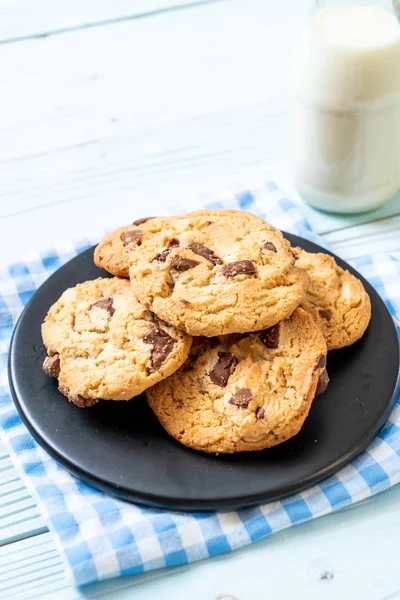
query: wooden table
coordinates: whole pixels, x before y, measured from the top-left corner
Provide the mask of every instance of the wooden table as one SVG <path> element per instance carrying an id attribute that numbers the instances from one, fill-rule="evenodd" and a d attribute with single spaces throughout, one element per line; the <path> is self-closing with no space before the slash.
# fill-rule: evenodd
<path id="1" fill-rule="evenodd" d="M 308 15 L 308 0 L 63 0 L 4 0 L 0 6 L 0 262 L 11 262 L 28 251 L 44 249 L 65 239 L 83 237 L 90 232 L 123 224 L 144 213 L 157 214 L 173 204 L 189 208 L 193 198 L 210 196 L 212 192 L 274 178 L 297 201 L 286 170 L 290 63 L 298 35 Z M 147 600 L 189 598 L 193 600 L 315 599 L 386 600 L 400 598 L 400 573 L 397 549 L 400 536 L 400 489 L 396 487 L 358 506 L 288 530 L 246 549 L 186 567 L 108 582 L 79 591 L 67 583 L 61 558 L 33 499 L 13 467 L 4 447 L 0 445 L 0 598 L 4 600 L 101 598 Z M 400 195 L 379 211 L 359 216 L 335 217 L 304 208 L 311 223 L 337 253 L 346 259 L 385 250 L 400 257 Z"/>

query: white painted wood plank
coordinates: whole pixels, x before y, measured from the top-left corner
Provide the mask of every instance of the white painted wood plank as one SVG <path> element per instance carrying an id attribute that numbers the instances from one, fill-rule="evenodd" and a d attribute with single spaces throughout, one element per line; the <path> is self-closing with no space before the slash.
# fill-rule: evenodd
<path id="1" fill-rule="evenodd" d="M 186 205 L 188 197 L 208 194 L 234 180 L 246 179 L 249 173 L 259 173 L 284 156 L 285 98 L 291 42 L 304 18 L 306 0 L 296 3 L 288 15 L 284 6 L 252 0 L 247 3 L 220 3 L 140 21 L 120 25 L 2 47 L 0 61 L 4 66 L 4 84 L 0 86 L 3 108 L 0 114 L 0 177 L 2 182 L 0 213 L 4 215 L 53 203 L 59 206 L 36 212 L 35 236 L 32 230 L 32 215 L 9 217 L 0 224 L 0 256 L 5 260 L 39 245 L 48 246 L 66 232 L 68 222 L 76 235 L 83 235 L 96 212 L 98 222 L 112 226 L 131 218 L 136 206 L 150 205 L 155 212 L 172 203 Z M 18 245 L 15 238 L 4 243 L 3 232 L 17 229 L 20 233 Z M 285 29 L 278 26 L 281 18 L 287 19 Z"/>
<path id="2" fill-rule="evenodd" d="M 5 511 L 12 509 L 14 513 L 17 505 L 22 507 L 22 503 L 26 502 L 30 499 L 30 495 L 21 482 L 21 483 L 18 487 L 14 487 L 12 484 L 4 485 L 0 486 L 0 515 L 5 513 Z M 0 524 L 1 522 L 1 515 L 0 517 Z"/>
<path id="3" fill-rule="evenodd" d="M 7 485 L 15 481 L 19 480 L 19 476 L 15 470 L 9 469 L 11 470 L 0 473 L 0 486 Z"/>
<path id="4" fill-rule="evenodd" d="M 400 497 L 400 487 L 398 486 L 358 506 L 284 531 L 246 549 L 181 568 L 152 572 L 143 576 L 124 578 L 87 587 L 80 591 L 70 587 L 62 573 L 63 565 L 49 533 L 15 543 L 10 547 L 0 548 L 0 596 L 16 600 L 32 600 L 38 598 L 51 599 L 57 591 L 57 600 L 73 600 L 109 598 L 120 600 L 152 600 L 157 597 L 166 600 L 187 597 L 189 589 L 191 600 L 212 600 L 230 594 L 239 600 L 266 600 L 266 589 L 274 596 L 279 592 L 279 600 L 307 597 L 311 600 L 346 598 L 354 600 L 382 600 L 400 596 L 400 573 L 398 569 L 397 545 L 400 532 L 400 514 L 398 508 Z M 10 595 L 4 596 L 4 589 Z"/>
<path id="5" fill-rule="evenodd" d="M 45 532 L 47 528 L 40 514 L 37 506 L 13 465 L 8 455 L 5 445 L 0 440 L 0 547 L 14 541 L 30 535 L 35 535 L 40 532 Z"/>
<path id="6" fill-rule="evenodd" d="M 124 19 L 142 18 L 156 14 L 162 11 L 175 10 L 196 4 L 207 3 L 213 0 L 92 0 L 70 0 L 66 3 L 62 0 L 2 0 L 0 7 L 0 43 L 18 40 L 32 36 L 41 36 L 70 29 L 106 24 Z"/>
<path id="7" fill-rule="evenodd" d="M 18 523 L 33 517 L 39 516 L 39 511 L 32 498 L 25 498 L 20 500 L 13 506 L 8 505 L 3 507 L 0 517 L 0 528 L 5 530 L 7 527 L 11 527 L 17 523 Z"/>
<path id="8" fill-rule="evenodd" d="M 8 457 L 8 453 L 4 444 L 0 438 L 0 461 Z M 1 461 L 0 463 L 1 465 Z"/>
<path id="9" fill-rule="evenodd" d="M 4 545 L 19 539 L 48 530 L 39 512 L 39 510 L 35 502 L 21 480 L 17 477 L 14 471 L 12 481 L 0 482 L 0 546 Z"/>
<path id="10" fill-rule="evenodd" d="M 145 128 L 211 113 L 218 119 L 218 112 L 274 98 L 281 99 L 287 89 L 281 85 L 287 82 L 290 57 L 288 45 L 303 19 L 305 0 L 301 0 L 289 16 L 285 30 L 278 29 L 276 12 L 269 3 L 251 0 L 247 3 L 227 2 L 206 5 L 179 12 L 164 14 L 152 19 L 122 23 L 102 29 L 84 30 L 39 41 L 34 40 L 1 48 L 0 59 L 2 68 L 0 128 L 8 147 L 1 146 L 1 158 L 10 159 L 111 137 L 116 133 L 133 130 L 135 145 L 140 145 L 147 136 Z M 268 133 L 259 122 L 261 135 L 268 141 Z M 229 123 L 225 120 L 222 127 L 229 132 Z"/>
<path id="11" fill-rule="evenodd" d="M 252 117 L 248 116 L 248 109 L 233 109 L 215 114 L 184 119 L 161 126 L 148 127 L 145 133 L 138 129 L 116 133 L 103 140 L 82 141 L 72 148 L 53 149 L 13 161 L 5 160 L 0 164 L 0 171 L 4 187 L 0 196 L 2 218 L 16 216 L 40 207 L 67 203 L 71 211 L 79 208 L 71 203 L 86 201 L 91 205 L 113 197 L 117 199 L 126 191 L 133 193 L 138 189 L 150 186 L 157 182 L 160 188 L 166 182 L 174 185 L 179 178 L 202 177 L 210 171 L 232 169 L 245 163 L 257 165 L 262 169 L 265 159 L 282 158 L 283 150 L 277 128 L 281 123 L 283 115 L 281 103 L 270 101 L 268 105 L 256 104 L 252 106 Z M 259 135 L 260 127 L 269 131 L 269 143 Z M 230 129 L 222 140 L 220 136 L 221 129 Z M 195 137 L 197 143 L 194 148 L 190 141 Z M 21 172 L 30 174 L 20 180 Z"/>
<path id="12" fill-rule="evenodd" d="M 5 580 L 4 591 L 19 587 L 22 583 L 21 573 L 31 581 L 40 580 L 51 575 L 62 575 L 65 580 L 64 565 L 60 563 L 60 559 L 56 552 L 46 555 L 40 555 L 40 557 L 32 557 L 24 561 L 23 565 L 18 562 L 13 562 L 6 565 L 2 560 L 2 566 L 0 570 L 0 581 Z"/>
<path id="13" fill-rule="evenodd" d="M 12 599 L 19 600 L 42 597 L 48 593 L 54 594 L 59 589 L 68 589 L 63 563 L 51 535 L 46 533 L 0 548 L 0 597 L 8 600 Z M 75 595 L 71 589 L 71 597 Z"/>
<path id="14" fill-rule="evenodd" d="M 247 3 L 223 3 L 171 14 L 139 22 L 125 23 L 110 27 L 3 47 L 0 54 L 5 74 L 0 90 L 4 109 L 0 115 L 0 177 L 2 184 L 0 201 L 0 249 L 1 260 L 11 260 L 34 247 L 48 247 L 64 236 L 84 236 L 89 226 L 93 229 L 115 226 L 136 216 L 143 206 L 150 206 L 153 213 L 162 212 L 170 204 L 186 207 L 194 196 L 210 196 L 214 190 L 257 176 L 273 177 L 286 156 L 287 86 L 292 44 L 306 13 L 307 1 L 297 2 L 288 12 L 284 2 L 273 5 L 254 0 Z M 315 216 L 319 231 L 331 230 L 333 224 Z M 386 208 L 388 215 L 397 211 L 394 203 Z M 19 230 L 19 236 L 9 236 L 6 232 Z M 279 26 L 285 18 L 285 29 Z M 371 217 L 356 217 L 361 221 Z"/>
<path id="15" fill-rule="evenodd" d="M 24 485 L 21 480 L 16 480 L 12 478 L 13 479 L 4 481 L 0 481 L 0 505 L 1 507 L 1 502 L 9 499 L 9 497 L 14 497 L 15 494 L 25 489 Z"/>
<path id="16" fill-rule="evenodd" d="M 4 588 L 4 592 L 9 600 L 14 599 L 23 600 L 43 598 L 47 594 L 48 590 L 51 590 L 51 595 L 54 599 L 54 593 L 59 590 L 62 589 L 65 578 L 62 572 L 61 567 L 56 571 L 52 572 L 54 573 L 43 572 L 41 576 L 37 576 L 30 581 L 29 589 L 27 589 L 23 582 L 18 585 Z M 74 595 L 74 590 L 70 592 Z"/>
<path id="17" fill-rule="evenodd" d="M 48 530 L 41 516 L 38 509 L 35 504 L 32 509 L 25 509 L 14 515 L 13 517 L 0 522 L 0 544 L 9 544 L 33 535 L 44 533 Z"/>
<path id="18" fill-rule="evenodd" d="M 5 473 L 13 468 L 13 466 L 10 458 L 8 457 L 10 456 L 3 456 L 0 462 L 0 473 Z"/>

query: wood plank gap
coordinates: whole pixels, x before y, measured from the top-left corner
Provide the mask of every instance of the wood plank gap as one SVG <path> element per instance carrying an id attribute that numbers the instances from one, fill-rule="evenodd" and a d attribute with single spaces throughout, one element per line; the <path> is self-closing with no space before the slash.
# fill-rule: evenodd
<path id="1" fill-rule="evenodd" d="M 34 565 L 40 564 L 44 561 L 49 560 L 53 558 L 60 560 L 60 556 L 58 552 L 53 549 L 40 553 L 40 557 L 33 557 L 39 559 L 32 562 L 29 562 L 28 566 L 30 567 Z M 7 563 L 7 574 L 17 570 L 21 573 L 21 568 L 18 563 L 24 563 L 28 562 L 29 558 L 25 557 L 17 560 L 13 560 L 11 564 L 14 566 L 11 569 Z"/>
<path id="2" fill-rule="evenodd" d="M 26 490 L 27 497 L 31 497 L 29 493 L 26 489 L 24 485 L 21 480 L 19 487 L 10 490 L 6 492 L 1 492 L 2 487 L 0 487 L 0 499 L 1 499 L 21 491 Z M 0 506 L 5 506 L 5 504 L 1 504 L 1 500 L 0 501 Z M 1 485 L 5 485 L 4 483 Z M 18 481 L 18 479 L 15 480 Z"/>
<path id="3" fill-rule="evenodd" d="M 32 506 L 26 507 L 23 509 L 20 508 L 3 515 L 0 515 L 0 526 L 1 528 L 1 523 L 3 519 L 9 519 L 9 518 L 22 512 L 23 510 L 37 508 L 37 512 L 38 511 L 36 516 L 40 516 L 39 510 L 33 499 L 31 497 L 29 494 L 27 498 L 32 500 Z M 20 520 L 22 521 L 17 521 L 13 524 L 16 524 L 24 521 L 25 519 Z M 26 517 L 29 519 L 32 517 Z"/>
<path id="4" fill-rule="evenodd" d="M 85 24 L 51 30 L 35 34 L 19 36 L 12 38 L 1 40 L 0 45 L 5 45 L 15 43 L 23 42 L 34 39 L 41 39 L 57 35 L 65 34 L 82 30 L 117 24 L 128 21 L 139 20 L 172 12 L 180 11 L 204 5 L 222 2 L 231 0 L 197 0 L 184 5 L 175 5 L 165 8 L 161 8 L 137 14 L 129 15 L 107 19 L 101 21 L 84 23 Z"/>
<path id="5" fill-rule="evenodd" d="M 65 580 L 65 573 L 64 568 L 62 568 L 52 573 L 51 574 L 51 578 L 61 575 L 61 577 L 57 577 L 57 580 Z M 24 582 L 22 583 L 6 587 L 1 590 L 3 592 L 12 590 L 17 588 L 26 587 L 26 583 Z M 49 578 L 48 574 L 33 578 L 32 578 L 29 583 L 36 582 Z M 33 586 L 32 585 L 28 586 L 32 589 L 37 587 L 42 584 L 38 584 Z M 12 594 L 6 597 L 8 599 L 12 597 Z"/>
<path id="6" fill-rule="evenodd" d="M 23 487 L 25 487 L 23 483 L 22 482 L 21 478 L 19 476 L 15 477 L 14 477 L 8 480 L 0 480 L 0 485 L 6 485 L 17 482 L 17 481 L 21 481 L 21 485 L 22 483 Z"/>
<path id="7" fill-rule="evenodd" d="M 28 159 L 35 158 L 39 158 L 43 157 L 57 153 L 66 151 L 67 152 L 79 148 L 95 144 L 105 140 L 102 138 L 95 138 L 73 144 L 64 146 L 59 148 L 54 148 L 40 152 L 28 154 L 26 154 L 8 159 L 0 159 L 0 165 L 21 162 Z M 0 128 L 0 134 L 4 131 Z"/>
<path id="8" fill-rule="evenodd" d="M 27 568 L 22 571 L 20 567 L 13 569 L 9 569 L 7 572 L 7 579 L 0 579 L 0 583 L 2 581 L 12 584 L 6 588 L 11 589 L 18 584 L 11 583 L 14 579 L 20 580 L 21 576 L 25 577 L 34 574 L 38 572 L 38 568 L 35 568 L 35 564 L 40 564 L 40 571 L 47 571 L 56 567 L 58 567 L 62 564 L 62 560 L 60 556 L 54 555 L 53 557 L 44 559 L 43 560 L 41 556 L 41 560 L 34 564 L 29 564 Z M 49 560 L 53 560 L 55 564 L 51 564 L 43 565 L 43 563 Z M 10 572 L 13 575 L 8 576 Z"/>
<path id="9" fill-rule="evenodd" d="M 3 467 L 0 467 L 0 473 L 2 473 L 6 472 L 10 470 L 13 470 L 14 468 L 12 464 L 8 465 L 7 465 Z"/>
<path id="10" fill-rule="evenodd" d="M 0 506 L 1 510 L 8 506 L 12 506 L 16 504 L 21 501 L 27 500 L 32 497 L 28 491 L 29 490 L 25 490 L 25 495 L 20 498 L 18 498 L 18 500 L 14 499 L 6 502 L 0 502 Z M 16 490 L 13 491 L 8 493 L 3 496 L 16 493 Z M 9 516 L 16 513 L 7 513 L 7 516 Z M 21 488 L 22 490 L 25 488 Z"/>
<path id="11" fill-rule="evenodd" d="M 55 579 L 55 580 L 48 578 L 49 581 L 41 584 L 40 598 L 44 600 L 54 600 L 56 597 L 54 592 L 61 592 L 63 600 L 81 600 L 83 596 L 79 595 L 77 588 L 66 587 L 65 579 Z M 36 600 L 40 597 L 38 595 L 32 596 L 30 590 L 26 591 L 22 590 L 15 596 L 10 597 L 10 600 L 14 599 L 15 600 Z M 50 585 L 51 591 L 47 589 Z M 67 596 L 63 595 L 67 593 Z"/>
<path id="12" fill-rule="evenodd" d="M 1 549 L 6 546 L 8 546 L 12 547 L 12 545 L 20 541 L 37 537 L 47 533 L 49 533 L 49 529 L 45 526 L 45 527 L 38 528 L 38 529 L 28 533 L 27 535 L 23 535 L 16 537 L 8 541 L 0 541 L 0 549 Z M 19 553 L 19 549 L 14 552 Z"/>

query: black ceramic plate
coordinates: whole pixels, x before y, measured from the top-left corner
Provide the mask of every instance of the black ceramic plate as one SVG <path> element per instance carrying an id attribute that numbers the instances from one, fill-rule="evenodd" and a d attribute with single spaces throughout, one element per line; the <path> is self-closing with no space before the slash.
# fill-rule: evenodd
<path id="1" fill-rule="evenodd" d="M 399 366 L 399 344 L 393 321 L 385 305 L 373 288 L 346 263 L 335 256 L 339 265 L 360 277 L 371 298 L 372 316 L 370 325 L 362 340 L 348 348 L 329 353 L 328 366 L 331 382 L 324 394 L 316 398 L 304 427 L 296 437 L 283 444 L 265 451 L 216 456 L 204 454 L 184 447 L 166 434 L 148 407 L 144 395 L 129 402 L 101 402 L 92 408 L 80 409 L 71 404 L 58 392 L 56 383 L 42 372 L 41 366 L 46 353 L 41 341 L 40 326 L 50 305 L 54 303 L 65 289 L 82 281 L 108 275 L 94 265 L 91 248 L 56 271 L 37 291 L 23 312 L 16 327 L 11 346 L 9 368 L 12 393 L 18 411 L 34 438 L 60 463 L 79 478 L 109 493 L 130 501 L 161 507 L 188 510 L 228 509 L 273 500 L 302 489 L 332 474 L 365 449 L 383 425 L 394 405 Z M 312 252 L 322 251 L 317 245 L 288 234 L 290 242 Z"/>

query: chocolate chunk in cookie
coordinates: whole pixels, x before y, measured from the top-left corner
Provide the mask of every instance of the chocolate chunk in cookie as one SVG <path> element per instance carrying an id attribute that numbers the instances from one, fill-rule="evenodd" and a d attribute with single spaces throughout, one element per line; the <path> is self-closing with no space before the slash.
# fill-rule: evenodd
<path id="1" fill-rule="evenodd" d="M 115 310 L 113 306 L 113 300 L 112 296 L 107 298 L 103 298 L 97 301 L 91 305 L 91 309 L 96 307 L 102 309 L 106 311 L 112 316 L 115 312 Z"/>
<path id="2" fill-rule="evenodd" d="M 229 403 L 240 408 L 247 408 L 249 404 L 252 394 L 251 390 L 248 388 L 242 388 L 235 392 L 233 396 L 230 398 Z"/>
<path id="3" fill-rule="evenodd" d="M 218 355 L 219 357 L 217 361 L 214 365 L 212 370 L 208 374 L 211 381 L 216 385 L 222 387 L 226 387 L 229 378 L 238 363 L 238 359 L 232 353 L 228 352 L 219 352 Z"/>
<path id="4" fill-rule="evenodd" d="M 256 419 L 259 420 L 263 420 L 265 416 L 265 411 L 264 407 L 257 407 L 256 412 Z"/>
<path id="5" fill-rule="evenodd" d="M 263 250 L 268 250 L 277 253 L 277 249 L 275 245 L 271 242 L 267 241 L 264 241 L 261 246 Z"/>
<path id="6" fill-rule="evenodd" d="M 81 408 L 84 408 L 92 406 L 98 403 L 99 399 L 86 398 L 78 394 L 75 395 L 70 392 L 70 390 L 62 386 L 59 386 L 59 391 L 72 403 Z"/>
<path id="7" fill-rule="evenodd" d="M 325 368 L 326 364 L 326 356 L 322 354 L 320 354 L 318 358 L 317 363 L 315 368 L 317 369 L 321 368 Z"/>
<path id="8" fill-rule="evenodd" d="M 260 332 L 259 336 L 261 340 L 266 347 L 270 349 L 277 349 L 279 346 L 279 323 L 277 325 Z"/>
<path id="9" fill-rule="evenodd" d="M 222 259 L 217 256 L 214 251 L 207 247 L 199 243 L 195 242 L 188 246 L 188 248 L 198 255 L 203 257 L 207 260 L 214 265 L 220 264 L 218 265 L 223 264 Z"/>
<path id="10" fill-rule="evenodd" d="M 168 248 L 159 252 L 152 258 L 152 262 L 157 262 L 155 261 L 162 262 L 166 262 L 166 260 L 171 251 L 172 250 Z"/>
<path id="11" fill-rule="evenodd" d="M 132 223 L 133 225 L 138 226 L 143 224 L 147 222 L 154 217 L 144 217 L 146 218 L 141 218 L 136 220 Z"/>
<path id="12" fill-rule="evenodd" d="M 250 275 L 251 276 L 256 274 L 256 268 L 253 263 L 249 260 L 240 260 L 242 261 L 237 261 L 225 264 L 222 269 L 222 274 L 229 278 L 232 278 L 240 274 Z"/>
<path id="13" fill-rule="evenodd" d="M 318 311 L 320 316 L 324 319 L 330 320 L 332 317 L 332 310 L 328 309 L 319 309 Z"/>
<path id="14" fill-rule="evenodd" d="M 233 334 L 228 334 L 225 338 L 228 344 L 233 346 L 234 345 L 240 342 L 241 340 L 246 338 L 248 334 L 242 333 L 231 333 Z"/>
<path id="15" fill-rule="evenodd" d="M 326 389 L 329 383 L 329 377 L 327 372 L 326 369 L 325 369 L 320 376 L 317 386 L 316 390 L 315 395 L 319 395 L 323 393 Z"/>
<path id="16" fill-rule="evenodd" d="M 158 261 L 159 262 L 165 262 L 168 256 L 173 248 L 179 247 L 179 242 L 180 241 L 175 238 L 171 238 L 173 239 L 169 240 L 167 248 L 159 252 L 152 258 L 152 262 Z"/>
<path id="17" fill-rule="evenodd" d="M 46 357 L 43 364 L 43 370 L 47 375 L 58 379 L 60 372 L 60 358 L 58 353 L 56 353 L 51 356 Z"/>
<path id="18" fill-rule="evenodd" d="M 154 369 L 158 370 L 171 352 L 176 342 L 169 334 L 158 326 L 156 326 L 146 333 L 143 338 L 144 342 L 153 346 L 151 357 L 151 362 Z"/>
<path id="19" fill-rule="evenodd" d="M 142 242 L 143 234 L 140 230 L 133 230 L 131 231 L 125 232 L 121 234 L 121 239 L 125 247 L 129 245 L 135 245 L 140 246 Z"/>
<path id="20" fill-rule="evenodd" d="M 212 342 L 212 338 L 200 337 L 194 338 L 190 351 L 189 356 L 181 370 L 188 371 L 192 370 L 197 361 L 199 357 L 211 348 Z"/>
<path id="21" fill-rule="evenodd" d="M 176 255 L 172 258 L 171 263 L 171 265 L 175 270 L 179 272 L 183 272 L 188 270 L 191 269 L 199 264 L 199 262 L 198 261 L 182 257 L 178 255 Z"/>

